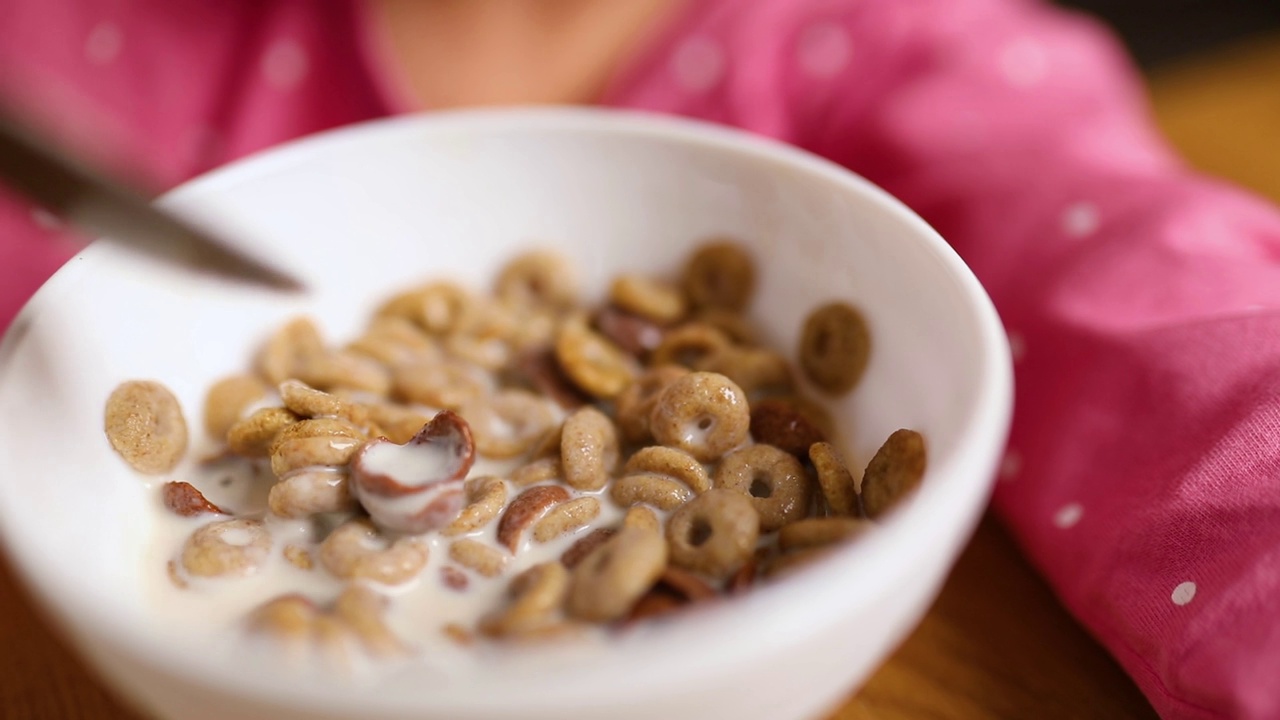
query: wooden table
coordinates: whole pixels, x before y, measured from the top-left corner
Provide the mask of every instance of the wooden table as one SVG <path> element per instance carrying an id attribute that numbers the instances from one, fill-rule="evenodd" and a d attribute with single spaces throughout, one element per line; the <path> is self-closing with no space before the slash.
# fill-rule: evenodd
<path id="1" fill-rule="evenodd" d="M 986 518 L 923 622 L 873 678 L 836 713 L 832 720 L 919 720 L 923 718 L 1094 719 L 1155 718 L 1149 704 L 1103 650 L 1067 615 L 994 519 Z M 1280 99 L 1269 78 L 1280 77 L 1280 36 L 1231 49 L 1219 55 L 1165 71 L 1151 79 L 1152 94 L 1162 127 L 1193 163 L 1280 200 Z M 139 720 L 92 679 L 49 630 L 19 588 L 11 571 L 0 561 L 0 719 Z"/>

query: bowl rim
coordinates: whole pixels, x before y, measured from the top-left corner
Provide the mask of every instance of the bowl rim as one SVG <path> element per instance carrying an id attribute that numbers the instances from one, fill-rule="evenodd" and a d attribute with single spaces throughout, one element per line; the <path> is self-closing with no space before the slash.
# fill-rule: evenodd
<path id="1" fill-rule="evenodd" d="M 160 204 L 184 202 L 326 152 L 327 148 L 392 136 L 465 134 L 486 135 L 544 130 L 581 132 L 600 137 L 629 137 L 696 146 L 770 162 L 817 178 L 841 192 L 859 194 L 909 228 L 958 285 L 976 329 L 982 359 L 975 401 L 954 452 L 942 465 L 931 464 L 930 472 L 948 479 L 921 493 L 862 542 L 843 548 L 816 566 L 794 574 L 787 581 L 760 588 L 709 613 L 697 613 L 625 639 L 630 657 L 663 659 L 641 665 L 626 680 L 632 689 L 660 687 L 707 672 L 718 674 L 749 658 L 800 642 L 823 629 L 823 623 L 754 625 L 750 638 L 737 638 L 733 646 L 699 643 L 708 646 L 661 654 L 664 640 L 695 622 L 706 631 L 744 622 L 762 610 L 782 606 L 805 607 L 807 616 L 839 618 L 841 607 L 864 605 L 905 580 L 920 555 L 936 551 L 935 540 L 968 538 L 987 502 L 1011 421 L 1013 397 L 1012 361 L 1003 327 L 989 296 L 961 258 L 931 226 L 886 191 L 846 168 L 785 143 L 739 129 L 651 112 L 596 108 L 534 107 L 444 111 L 384 118 L 324 131 L 261 150 L 183 183 L 161 197 Z M 68 569 L 43 563 L 39 550 L 10 533 L 10 503 L 0 502 L 0 542 L 23 584 L 60 631 L 78 627 L 85 636 L 72 639 L 85 643 L 90 635 L 148 668 L 176 677 L 186 677 L 213 690 L 264 701 L 350 711 L 528 707 L 529 698 L 508 684 L 503 693 L 410 695 L 357 693 L 340 684 L 283 689 L 272 678 L 246 678 L 244 674 L 182 651 L 185 646 L 145 640 L 91 603 Z M 95 241 L 51 277 L 24 306 L 0 342 L 0 368 L 22 344 L 22 328 L 37 320 L 43 307 L 74 287 L 75 280 L 104 249 Z M 864 572 L 883 581 L 856 589 L 854 598 L 821 592 L 833 573 Z M 543 694 L 544 704 L 592 695 L 582 692 Z M 909 534 L 927 531 L 929 542 L 910 542 Z M 949 569 L 961 547 L 945 547 Z M 621 703 L 617 687 L 596 689 Z M 531 678 L 512 678 L 517 684 Z"/>

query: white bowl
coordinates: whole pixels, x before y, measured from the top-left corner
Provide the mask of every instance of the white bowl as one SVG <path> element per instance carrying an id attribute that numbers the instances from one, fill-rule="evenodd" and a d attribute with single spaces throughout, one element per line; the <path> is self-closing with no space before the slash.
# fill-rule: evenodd
<path id="1" fill-rule="evenodd" d="M 848 695 L 918 622 L 983 510 L 1011 416 L 1011 369 L 1001 325 L 983 289 L 948 245 L 903 205 L 859 177 L 796 150 L 736 132 L 676 120 L 605 112 L 557 109 L 446 114 L 383 121 L 306 139 L 214 172 L 171 193 L 164 203 L 240 228 L 268 256 L 288 259 L 314 291 L 292 299 L 198 277 L 139 258 L 109 243 L 96 243 L 57 274 L 27 306 L 0 346 L 0 533 L 18 572 L 85 659 L 124 695 L 160 718 L 297 718 L 721 718 L 775 720 L 816 717 Z M 154 515 L 154 494 L 114 455 L 101 430 L 104 399 L 125 378 L 159 378 L 179 395 L 193 428 L 209 381 L 245 365 L 252 347 L 271 328 L 300 309 L 314 314 L 336 338 L 350 335 L 375 301 L 401 286 L 439 274 L 483 284 L 505 256 L 532 244 L 554 244 L 578 261 L 592 294 L 620 269 L 670 273 L 694 242 L 712 235 L 732 235 L 754 250 L 762 265 L 755 314 L 774 341 L 793 349 L 802 317 L 817 303 L 839 297 L 864 308 L 873 338 L 871 363 L 857 392 L 831 407 L 842 427 L 853 429 L 845 448 L 863 462 L 896 427 L 918 428 L 929 441 L 929 468 L 922 489 L 874 533 L 812 569 L 723 605 L 585 653 L 446 676 L 402 671 L 371 686 L 309 684 L 255 672 L 182 643 L 152 621 L 139 579 Z"/>

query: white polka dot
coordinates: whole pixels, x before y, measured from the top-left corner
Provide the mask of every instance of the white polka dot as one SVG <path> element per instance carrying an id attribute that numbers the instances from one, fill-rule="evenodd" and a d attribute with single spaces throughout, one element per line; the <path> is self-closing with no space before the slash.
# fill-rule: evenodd
<path id="1" fill-rule="evenodd" d="M 693 37 L 686 40 L 676 49 L 671 59 L 671 69 L 677 82 L 687 90 L 697 92 L 708 90 L 721 80 L 725 67 L 725 59 L 723 51 L 717 43 L 705 37 Z"/>
<path id="2" fill-rule="evenodd" d="M 32 209 L 31 214 L 33 223 L 39 228 L 46 231 L 55 231 L 61 229 L 63 225 L 62 221 L 57 217 L 46 209 L 37 207 Z"/>
<path id="3" fill-rule="evenodd" d="M 280 89 L 290 89 L 298 85 L 306 75 L 309 69 L 309 63 L 305 50 L 294 40 L 282 40 L 277 42 L 268 49 L 262 60 L 262 72 L 268 83 Z"/>
<path id="4" fill-rule="evenodd" d="M 1171 599 L 1174 604 L 1179 606 L 1183 606 L 1189 603 L 1194 597 L 1198 588 L 1195 583 L 1190 581 L 1185 581 L 1176 586 L 1171 594 Z"/>
<path id="5" fill-rule="evenodd" d="M 815 78 L 824 79 L 833 77 L 848 66 L 852 56 L 852 42 L 846 30 L 835 23 L 824 22 L 809 26 L 799 37 L 797 51 L 797 60 L 802 71 Z"/>
<path id="6" fill-rule="evenodd" d="M 1084 238 L 1094 233 L 1099 225 L 1099 217 L 1097 208 L 1093 204 L 1085 202 L 1079 202 L 1068 207 L 1064 212 L 1061 220 L 1063 232 L 1069 237 L 1076 238 Z"/>
<path id="7" fill-rule="evenodd" d="M 1054 516 L 1053 521 L 1055 526 L 1062 529 L 1067 529 L 1077 524 L 1083 515 L 1083 507 L 1078 503 L 1070 503 L 1060 508 Z"/>
<path id="8" fill-rule="evenodd" d="M 1013 479 L 1019 474 L 1022 464 L 1021 455 L 1012 449 L 1006 452 L 999 469 L 999 476 L 1002 481 L 1008 481 Z"/>
<path id="9" fill-rule="evenodd" d="M 123 47 L 123 34 L 119 26 L 110 22 L 102 22 L 93 27 L 86 39 L 84 53 L 86 60 L 92 64 L 99 65 L 105 65 L 110 63 L 118 57 Z"/>
<path id="10" fill-rule="evenodd" d="M 1047 59 L 1043 49 L 1039 43 L 1029 38 L 1021 38 L 1006 45 L 1001 52 L 999 61 L 1002 72 L 1008 82 L 1016 87 L 1026 88 L 1038 84 L 1045 76 L 1047 69 Z"/>
<path id="11" fill-rule="evenodd" d="M 1011 355 L 1014 362 L 1019 362 L 1025 357 L 1026 351 L 1026 343 L 1023 337 L 1019 334 L 1011 331 L 1008 335 L 1008 339 Z"/>

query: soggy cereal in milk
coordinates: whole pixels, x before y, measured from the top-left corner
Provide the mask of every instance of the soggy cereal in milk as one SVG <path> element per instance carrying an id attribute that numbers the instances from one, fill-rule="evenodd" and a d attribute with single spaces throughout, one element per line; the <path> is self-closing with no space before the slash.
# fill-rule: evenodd
<path id="1" fill-rule="evenodd" d="M 856 537 L 922 480 L 925 464 L 924 438 L 910 430 L 898 430 L 857 477 L 841 456 L 831 419 L 807 393 L 845 394 L 860 382 L 870 351 L 870 335 L 859 311 L 843 302 L 829 302 L 804 321 L 797 361 L 759 343 L 749 315 L 758 270 L 752 256 L 731 241 L 702 245 L 670 279 L 630 274 L 615 277 L 603 304 L 584 303 L 566 258 L 538 250 L 510 259 L 488 293 L 437 279 L 390 297 L 370 318 L 362 334 L 342 344 L 324 336 L 320 318 L 294 318 L 264 341 L 254 359 L 212 385 L 201 410 L 206 443 L 189 452 L 185 418 L 172 393 L 156 380 L 125 382 L 107 404 L 105 429 L 112 446 L 133 468 L 162 478 L 155 488 L 163 522 L 146 561 L 161 584 L 158 609 L 190 619 L 206 639 L 258 645 L 290 666 L 348 671 L 417 658 L 439 661 L 515 641 L 569 642 L 588 635 L 602 637 L 738 594 L 807 563 Z"/>

